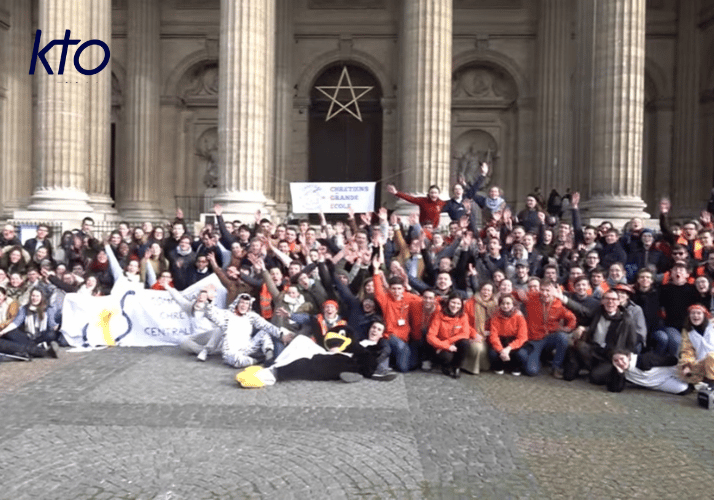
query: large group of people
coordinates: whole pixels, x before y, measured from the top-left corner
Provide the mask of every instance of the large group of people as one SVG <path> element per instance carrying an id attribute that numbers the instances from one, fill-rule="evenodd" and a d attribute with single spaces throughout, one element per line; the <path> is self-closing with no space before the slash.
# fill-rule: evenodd
<path id="1" fill-rule="evenodd" d="M 214 355 L 240 371 L 235 379 L 244 387 L 260 387 L 291 379 L 358 381 L 363 378 L 392 381 L 399 372 L 439 370 L 452 378 L 491 370 L 497 374 L 537 376 L 546 369 L 555 377 L 569 382 L 581 376 L 612 391 L 623 391 L 627 383 L 683 395 L 699 384 L 714 385 L 714 286 L 713 201 L 696 217 L 679 224 L 670 220 L 671 204 L 665 199 L 659 204 L 659 230 L 648 229 L 639 217 L 619 227 L 606 220 L 595 226 L 582 224 L 578 192 L 560 196 L 554 189 L 546 201 L 537 189 L 524 200 L 526 208 L 516 213 L 497 186 L 488 186 L 489 167 L 484 163 L 476 180 L 458 179 L 448 200 L 443 200 L 439 186 L 431 186 L 426 196 L 404 193 L 389 184 L 385 191 L 402 200 L 402 217 L 382 207 L 373 213 L 347 215 L 329 222 L 322 213 L 314 226 L 307 219 L 278 223 L 257 213 L 254 221 L 224 221 L 222 207 L 215 205 L 215 224 L 208 224 L 192 236 L 179 209 L 173 223 L 162 225 L 121 223 L 108 235 L 95 234 L 91 217 L 84 220 L 80 228 L 62 234 L 58 248 L 52 247 L 48 226 L 38 225 L 36 236 L 21 244 L 11 223 L 4 226 L 0 240 L 0 352 L 18 359 L 59 355 L 66 344 L 61 333 L 62 304 L 66 294 L 107 295 L 120 280 L 130 287 L 168 291 L 190 318 L 191 332 L 179 345 L 202 361 Z M 179 293 L 213 273 L 227 291 L 226 309 L 215 305 L 215 289 L 208 285 L 190 302 Z"/>

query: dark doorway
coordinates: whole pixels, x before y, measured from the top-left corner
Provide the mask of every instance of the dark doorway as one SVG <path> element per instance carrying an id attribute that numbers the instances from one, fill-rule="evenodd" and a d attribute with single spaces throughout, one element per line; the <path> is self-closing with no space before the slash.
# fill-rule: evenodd
<path id="1" fill-rule="evenodd" d="M 340 181 L 353 182 L 376 181 L 381 177 L 382 139 L 382 109 L 380 99 L 382 95 L 381 89 L 375 77 L 365 69 L 349 64 L 339 63 L 326 69 L 317 79 L 311 92 L 311 100 L 309 120 L 309 182 L 335 182 Z M 356 97 L 365 92 L 355 103 L 341 109 L 325 92 L 336 98 L 337 102 L 346 105 L 353 100 L 352 93 L 348 87 L 351 81 Z M 356 117 L 352 113 L 361 117 L 361 121 Z M 324 93 L 317 88 L 323 87 Z M 345 67 L 347 71 L 347 78 L 344 72 Z M 368 86 L 373 88 L 367 91 Z"/>

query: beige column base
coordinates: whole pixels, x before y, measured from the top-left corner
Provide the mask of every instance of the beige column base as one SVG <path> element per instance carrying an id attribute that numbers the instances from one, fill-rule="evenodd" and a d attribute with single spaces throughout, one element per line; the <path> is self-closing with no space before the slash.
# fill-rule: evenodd
<path id="1" fill-rule="evenodd" d="M 143 201 L 130 201 L 123 203 L 120 209 L 120 217 L 130 222 L 154 221 L 163 220 L 165 217 L 164 213 L 153 204 L 154 203 Z"/>
<path id="2" fill-rule="evenodd" d="M 638 217 L 644 219 L 649 219 L 650 215 L 644 211 L 646 204 L 639 196 L 625 196 L 605 195 L 603 196 L 595 196 L 580 204 L 581 209 L 585 218 L 589 220 L 606 220 L 613 221 L 616 219 L 628 220 L 634 217 Z"/>
<path id="3" fill-rule="evenodd" d="M 272 222 L 278 223 L 286 221 L 288 214 L 290 210 L 290 203 L 276 203 L 275 211 L 276 215 Z"/>
<path id="4" fill-rule="evenodd" d="M 110 196 L 101 194 L 89 194 L 89 203 L 95 212 L 107 214 L 117 214 L 118 212 L 114 206 L 114 202 Z"/>
<path id="5" fill-rule="evenodd" d="M 255 213 L 259 209 L 263 211 L 268 201 L 262 192 L 258 191 L 232 191 L 219 193 L 215 198 L 214 202 L 223 206 L 223 215 L 226 220 L 233 220 L 237 219 L 245 223 L 254 221 Z"/>
<path id="6" fill-rule="evenodd" d="M 33 211 L 64 212 L 91 212 L 92 208 L 88 203 L 88 196 L 84 190 L 68 188 L 59 188 L 55 189 L 47 188 L 38 188 L 33 194 L 28 210 Z"/>

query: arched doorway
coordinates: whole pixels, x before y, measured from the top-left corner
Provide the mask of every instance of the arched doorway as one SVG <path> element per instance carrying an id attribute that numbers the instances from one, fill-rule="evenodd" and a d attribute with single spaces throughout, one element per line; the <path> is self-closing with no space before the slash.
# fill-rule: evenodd
<path id="1" fill-rule="evenodd" d="M 382 169 L 382 108 L 381 104 L 382 90 L 373 74 L 358 66 L 339 62 L 325 69 L 316 80 L 310 92 L 309 125 L 309 164 L 308 174 L 310 182 L 353 182 L 376 181 L 380 178 Z"/>

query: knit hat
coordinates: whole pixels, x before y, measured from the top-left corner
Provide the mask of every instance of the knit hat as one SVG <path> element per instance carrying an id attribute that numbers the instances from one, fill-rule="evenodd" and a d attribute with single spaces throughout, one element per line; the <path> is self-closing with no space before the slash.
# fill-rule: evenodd
<path id="1" fill-rule="evenodd" d="M 633 287 L 627 284 L 622 283 L 618 283 L 618 284 L 614 286 L 614 290 L 619 291 L 621 291 L 630 294 L 628 295 L 632 295 L 636 292 L 635 291 Z"/>
<path id="2" fill-rule="evenodd" d="M 336 308 L 340 308 L 339 307 L 338 303 L 334 300 L 328 300 L 324 302 L 322 306 L 323 310 L 328 305 L 332 305 Z"/>
<path id="3" fill-rule="evenodd" d="M 693 304 L 688 308 L 688 312 L 690 312 L 693 310 L 698 310 L 702 311 L 706 318 L 709 319 L 711 318 L 711 314 L 703 305 L 699 304 Z"/>

